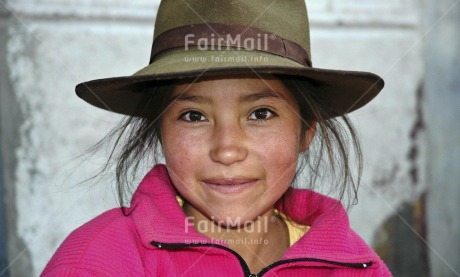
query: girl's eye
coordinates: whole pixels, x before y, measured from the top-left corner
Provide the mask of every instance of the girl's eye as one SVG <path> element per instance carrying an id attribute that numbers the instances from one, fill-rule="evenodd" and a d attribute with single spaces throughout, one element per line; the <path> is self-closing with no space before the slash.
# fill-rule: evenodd
<path id="1" fill-rule="evenodd" d="M 202 113 L 195 111 L 190 111 L 181 115 L 180 119 L 185 120 L 183 121 L 196 122 L 205 121 L 206 119 L 206 118 Z"/>
<path id="2" fill-rule="evenodd" d="M 272 111 L 266 108 L 256 109 L 250 116 L 249 119 L 254 120 L 266 120 L 271 118 L 275 116 L 276 114 Z"/>

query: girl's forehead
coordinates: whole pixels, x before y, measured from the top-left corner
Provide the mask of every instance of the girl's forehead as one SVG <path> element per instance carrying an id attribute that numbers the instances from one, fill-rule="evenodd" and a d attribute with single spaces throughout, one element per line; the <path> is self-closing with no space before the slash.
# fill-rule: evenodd
<path id="1" fill-rule="evenodd" d="M 279 79 L 272 76 L 242 76 L 208 77 L 200 79 L 196 81 L 191 80 L 187 81 L 183 81 L 175 86 L 173 93 L 173 96 L 177 96 L 180 94 L 206 94 L 212 96 L 212 94 L 221 93 L 231 93 L 236 95 L 245 94 L 258 93 L 262 92 L 279 94 L 283 95 L 289 92 Z"/>
<path id="2" fill-rule="evenodd" d="M 284 104 L 287 104 L 293 108 L 297 109 L 298 105 L 294 95 L 285 87 L 280 79 L 272 77 L 264 78 L 248 76 L 232 76 L 228 77 L 218 77 L 201 79 L 197 82 L 184 82 L 176 86 L 171 97 L 173 102 L 178 101 L 193 102 L 197 104 L 214 104 L 219 103 L 225 105 L 232 103 L 238 103 L 242 104 L 249 103 L 255 103 L 262 100 L 269 101 L 277 101 Z"/>

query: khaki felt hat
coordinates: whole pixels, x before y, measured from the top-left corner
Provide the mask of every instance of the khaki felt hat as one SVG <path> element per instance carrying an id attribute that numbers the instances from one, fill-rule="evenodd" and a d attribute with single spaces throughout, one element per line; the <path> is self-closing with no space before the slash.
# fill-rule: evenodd
<path id="1" fill-rule="evenodd" d="M 149 65 L 130 76 L 108 78 L 89 81 L 77 85 L 76 90 L 77 95 L 92 105 L 118 113 L 135 116 L 145 100 L 146 89 L 164 84 L 163 80 L 175 80 L 187 78 L 198 78 L 204 76 L 226 76 L 234 74 L 263 74 L 286 75 L 310 82 L 315 88 L 315 97 L 330 106 L 337 117 L 362 107 L 375 97 L 383 89 L 384 83 L 379 76 L 366 72 L 347 71 L 313 68 L 311 61 L 309 27 L 307 11 L 304 0 L 285 0 L 273 1 L 251 0 L 206 1 L 202 0 L 162 0 L 157 15 Z"/>

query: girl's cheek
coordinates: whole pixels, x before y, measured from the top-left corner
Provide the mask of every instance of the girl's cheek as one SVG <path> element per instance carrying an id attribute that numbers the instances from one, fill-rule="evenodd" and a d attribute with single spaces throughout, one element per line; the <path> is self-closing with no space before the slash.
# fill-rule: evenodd
<path id="1" fill-rule="evenodd" d="M 202 153 L 205 149 L 204 137 L 197 133 L 192 131 L 185 128 L 174 128 L 173 130 L 169 130 L 165 135 L 165 140 L 164 144 L 165 154 L 167 162 L 179 162 L 183 163 L 190 162 L 197 158 L 202 158 Z"/>
<path id="2" fill-rule="evenodd" d="M 284 126 L 277 125 L 277 126 L 267 131 L 254 132 L 250 137 L 253 145 L 258 148 L 262 151 L 268 153 L 274 154 L 276 153 L 280 154 L 279 158 L 286 155 L 292 156 L 290 155 L 297 153 L 300 145 L 300 137 L 299 132 L 297 128 L 287 128 Z"/>

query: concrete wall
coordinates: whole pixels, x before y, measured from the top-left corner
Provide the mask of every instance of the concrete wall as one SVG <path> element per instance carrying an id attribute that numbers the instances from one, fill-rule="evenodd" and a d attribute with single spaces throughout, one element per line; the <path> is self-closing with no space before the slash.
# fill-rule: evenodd
<path id="1" fill-rule="evenodd" d="M 81 81 L 105 76 L 129 74 L 147 63 L 152 33 L 155 5 L 133 7 L 134 12 L 111 10 L 104 1 L 86 3 L 62 1 L 16 1 L 9 6 L 11 14 L 7 22 L 3 19 L 2 48 L 6 60 L 1 64 L 3 75 L 1 104 L 4 142 L 6 208 L 9 222 L 9 257 L 12 264 L 10 271 L 11 276 L 37 276 L 56 248 L 70 231 L 110 207 L 116 206 L 115 193 L 110 184 L 111 180 L 96 186 L 79 183 L 92 175 L 101 163 L 98 157 L 87 162 L 77 157 L 104 135 L 119 117 L 94 109 L 77 98 L 74 93 L 74 86 Z M 126 1 L 115 5 L 119 7 L 132 6 Z M 142 12 L 150 10 L 149 17 L 143 17 Z"/>
<path id="2" fill-rule="evenodd" d="M 159 1 L 97 0 L 16 0 L 0 4 L 0 97 L 1 140 L 3 153 L 5 208 L 8 225 L 8 252 L 11 276 L 36 276 L 68 233 L 104 210 L 116 206 L 115 194 L 110 177 L 97 185 L 80 184 L 103 162 L 104 152 L 87 161 L 76 157 L 100 139 L 120 117 L 95 109 L 77 98 L 73 93 L 75 84 L 91 79 L 113 76 L 129 75 L 146 64 L 149 56 L 154 17 Z M 439 74 L 444 71 L 424 66 L 425 55 L 436 61 L 440 69 L 455 53 L 454 49 L 446 61 L 434 59 L 444 44 L 431 45 L 423 51 L 426 41 L 422 35 L 440 14 L 430 14 L 430 21 L 421 21 L 424 6 L 414 0 L 309 0 L 310 8 L 313 62 L 316 67 L 372 71 L 384 77 L 387 87 L 370 105 L 352 115 L 362 139 L 365 158 L 365 166 L 359 204 L 351 210 L 352 226 L 370 243 L 387 256 L 397 276 L 406 276 L 407 269 L 390 259 L 402 256 L 392 250 L 413 247 L 428 235 L 418 225 L 425 216 L 422 209 L 409 209 L 406 219 L 404 207 L 424 206 L 424 195 L 428 192 L 429 219 L 458 233 L 458 218 L 448 221 L 447 217 L 453 216 L 458 200 L 440 210 L 439 204 L 459 191 L 455 186 L 457 155 L 450 153 L 447 161 L 444 153 L 430 146 L 441 143 L 438 129 L 430 129 L 442 108 L 442 103 L 428 105 L 428 86 L 433 95 L 439 85 L 435 77 L 424 80 L 425 74 L 434 70 Z M 429 250 L 432 269 L 444 268 L 445 276 L 454 276 L 454 271 L 445 266 L 447 261 L 458 273 L 460 253 L 448 249 L 454 242 L 436 238 L 431 233 L 432 249 L 421 243 L 420 258 L 410 264 L 427 272 L 422 264 L 427 262 L 422 253 Z M 434 196 L 430 184 L 447 174 L 449 194 Z M 452 85 L 449 101 L 450 105 L 459 97 Z M 455 32 L 454 24 L 438 26 Z M 401 247 L 396 247 L 394 238 L 403 238 Z M 448 162 L 452 171 L 444 171 L 443 162 Z M 440 232 L 431 228 L 433 223 L 427 222 L 430 232 Z M 451 69 L 459 64 L 451 63 Z M 443 0 L 448 7 L 449 1 Z"/>
<path id="3" fill-rule="evenodd" d="M 430 267 L 435 276 L 460 276 L 460 240 L 458 236 L 460 232 L 460 217 L 458 213 L 460 194 L 460 129 L 458 120 L 460 116 L 460 1 L 441 0 L 441 1 L 425 1 L 423 29 L 429 31 L 424 38 L 424 53 L 426 65 L 425 92 L 424 110 L 426 115 L 426 124 L 429 128 L 428 137 L 428 159 L 426 165 L 427 180 L 430 185 L 427 204 L 428 226 L 428 241 L 430 245 Z"/>

